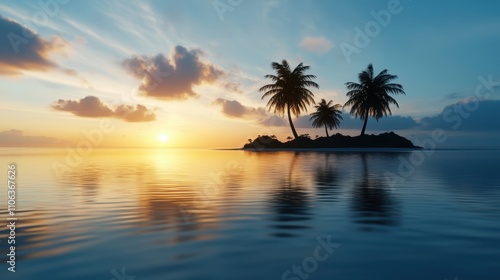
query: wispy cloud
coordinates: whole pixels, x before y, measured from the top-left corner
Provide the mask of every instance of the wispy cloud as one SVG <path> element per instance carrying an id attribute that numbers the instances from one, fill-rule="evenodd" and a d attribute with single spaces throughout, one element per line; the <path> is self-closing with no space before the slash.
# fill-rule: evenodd
<path id="1" fill-rule="evenodd" d="M 445 100 L 455 100 L 463 97 L 463 95 L 461 93 L 457 92 L 452 92 L 454 93 L 446 94 L 444 97 Z"/>
<path id="2" fill-rule="evenodd" d="M 269 15 L 269 14 L 273 8 L 277 8 L 280 4 L 280 1 L 278 0 L 268 0 L 264 2 L 263 5 L 262 15 L 263 19 L 267 19 Z"/>
<path id="3" fill-rule="evenodd" d="M 5 130 L 0 132 L 0 146 L 14 147 L 27 146 L 58 146 L 65 143 L 64 141 L 56 138 L 44 136 L 35 136 L 25 135 L 23 131 L 15 129 Z"/>
<path id="4" fill-rule="evenodd" d="M 236 93 L 242 93 L 242 90 L 240 88 L 240 84 L 235 82 L 228 82 L 223 85 L 224 89 L 228 90 L 229 92 Z"/>
<path id="5" fill-rule="evenodd" d="M 334 45 L 331 41 L 324 37 L 306 37 L 300 42 L 300 47 L 310 52 L 321 54 L 324 54 L 330 51 L 334 46 Z"/>
<path id="6" fill-rule="evenodd" d="M 61 18 L 64 22 L 66 26 L 70 27 L 74 30 L 77 30 L 79 33 L 95 39 L 102 44 L 109 47 L 110 49 L 115 51 L 119 51 L 125 54 L 130 54 L 134 52 L 126 46 L 112 40 L 104 34 L 100 34 L 96 31 L 95 31 L 90 27 L 87 24 L 79 22 L 70 18 L 62 16 Z"/>

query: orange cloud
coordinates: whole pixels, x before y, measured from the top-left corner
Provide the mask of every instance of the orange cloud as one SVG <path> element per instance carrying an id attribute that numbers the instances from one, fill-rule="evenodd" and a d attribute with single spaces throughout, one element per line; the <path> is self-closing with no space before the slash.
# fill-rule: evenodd
<path id="1" fill-rule="evenodd" d="M 207 62 L 203 62 L 200 58 L 203 54 L 201 50 L 189 50 L 182 46 L 176 46 L 170 58 L 160 53 L 153 57 L 143 56 L 135 56 L 123 61 L 122 65 L 127 72 L 133 76 L 142 80 L 139 90 L 141 94 L 150 97 L 167 100 L 180 100 L 197 97 L 199 95 L 193 91 L 193 86 L 205 83 L 212 83 L 224 75 L 224 72 L 214 65 Z"/>
<path id="2" fill-rule="evenodd" d="M 324 37 L 306 37 L 300 42 L 300 47 L 308 51 L 321 54 L 324 54 L 330 51 L 334 46 L 334 45 L 331 41 Z"/>

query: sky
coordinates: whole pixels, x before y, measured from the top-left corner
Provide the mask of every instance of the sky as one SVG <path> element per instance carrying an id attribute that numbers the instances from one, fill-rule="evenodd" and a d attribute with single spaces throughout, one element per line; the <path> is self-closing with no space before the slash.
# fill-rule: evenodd
<path id="1" fill-rule="evenodd" d="M 281 141 L 292 135 L 286 119 L 269 112 L 258 88 L 270 82 L 263 75 L 274 74 L 270 64 L 286 59 L 293 68 L 300 63 L 310 66 L 308 73 L 315 75 L 320 88 L 313 91 L 317 103 L 323 98 L 342 105 L 347 101 L 345 82 L 357 82 L 357 75 L 372 62 L 376 73 L 385 69 L 398 76 L 396 82 L 403 85 L 406 95 L 395 96 L 400 108 L 392 107 L 392 116 L 378 120 L 368 119 L 367 134 L 392 131 L 421 143 L 432 141 L 433 131 L 444 131 L 446 138 L 440 146 L 499 147 L 500 119 L 497 113 L 500 109 L 500 1 L 434 1 L 388 0 L 372 1 L 212 0 L 157 1 L 69 0 L 8 1 L 0 0 L 0 146 L 44 146 L 84 148 L 88 146 L 112 147 L 228 148 L 241 146 L 258 135 L 276 135 Z M 294 120 L 299 134 L 324 135 L 324 128 L 312 128 L 308 116 L 315 109 L 311 107 Z M 341 126 L 332 132 L 358 136 L 363 121 L 351 117 L 345 107 Z"/>

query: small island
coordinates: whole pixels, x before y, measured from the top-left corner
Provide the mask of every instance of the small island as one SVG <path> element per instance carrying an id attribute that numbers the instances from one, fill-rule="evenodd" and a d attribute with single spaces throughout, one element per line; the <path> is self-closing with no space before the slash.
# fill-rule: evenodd
<path id="1" fill-rule="evenodd" d="M 320 137 L 316 139 L 311 139 L 307 136 L 299 136 L 299 137 L 286 142 L 281 142 L 274 136 L 260 136 L 253 140 L 249 139 L 249 143 L 244 145 L 243 149 L 248 150 L 275 149 L 314 149 L 337 148 L 395 148 L 416 149 L 420 149 L 421 147 L 416 146 L 409 140 L 392 132 L 384 133 L 378 135 L 346 136 L 339 133 L 328 137 Z"/>
<path id="2" fill-rule="evenodd" d="M 262 86 L 259 91 L 264 93 L 261 99 L 270 98 L 267 104 L 268 109 L 276 114 L 284 116 L 286 112 L 291 130 L 294 137 L 288 137 L 286 142 L 281 142 L 273 135 L 260 135 L 254 139 L 248 139 L 248 143 L 242 148 L 246 150 L 279 149 L 320 149 L 343 148 L 376 148 L 421 149 L 409 140 L 393 132 L 384 133 L 377 135 L 371 135 L 365 134 L 368 118 L 372 117 L 378 120 L 385 116 L 392 114 L 390 107 L 391 104 L 399 107 L 398 103 L 391 95 L 406 94 L 402 85 L 393 82 L 398 76 L 389 74 L 387 68 L 375 75 L 373 65 L 369 64 L 366 69 L 359 73 L 357 82 L 349 82 L 345 84 L 348 91 L 345 95 L 349 98 L 344 105 L 334 104 L 333 100 L 327 101 L 323 98 L 317 105 L 314 100 L 314 95 L 308 88 L 319 88 L 318 84 L 314 82 L 316 75 L 304 74 L 310 67 L 301 63 L 292 70 L 287 61 L 283 59 L 282 63 L 273 62 L 271 66 L 276 74 L 265 75 L 264 78 L 271 80 L 270 84 Z M 292 120 L 292 115 L 298 117 L 302 111 L 307 111 L 307 107 L 314 103 L 316 111 L 311 114 L 312 126 L 317 128 L 324 127 L 326 137 L 317 136 L 313 141 L 308 134 L 298 135 Z M 341 108 L 350 107 L 350 114 L 363 120 L 363 125 L 359 136 L 346 136 L 339 133 L 330 136 L 328 131 L 340 127 L 341 120 L 343 120 Z"/>

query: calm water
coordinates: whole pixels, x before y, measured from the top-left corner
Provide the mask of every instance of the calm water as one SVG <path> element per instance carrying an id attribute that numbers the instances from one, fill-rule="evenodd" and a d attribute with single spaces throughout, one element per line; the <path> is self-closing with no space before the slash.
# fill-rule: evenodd
<path id="1" fill-rule="evenodd" d="M 239 151 L 181 150 L 95 150 L 78 164 L 59 172 L 54 172 L 52 164 L 65 162 L 68 153 L 63 150 L 41 149 L 0 149 L 0 167 L 2 182 L 6 181 L 8 163 L 17 162 L 18 206 L 16 274 L 8 272 L 6 262 L 8 232 L 4 225 L 0 231 L 1 279 L 117 279 L 202 279 L 440 279 L 500 279 L 500 150 L 438 151 L 422 160 L 414 152 L 390 153 L 351 153 L 279 152 L 259 153 Z M 0 217 L 6 225 L 6 183 L 2 183 Z M 409 159 L 418 164 L 403 163 Z"/>

